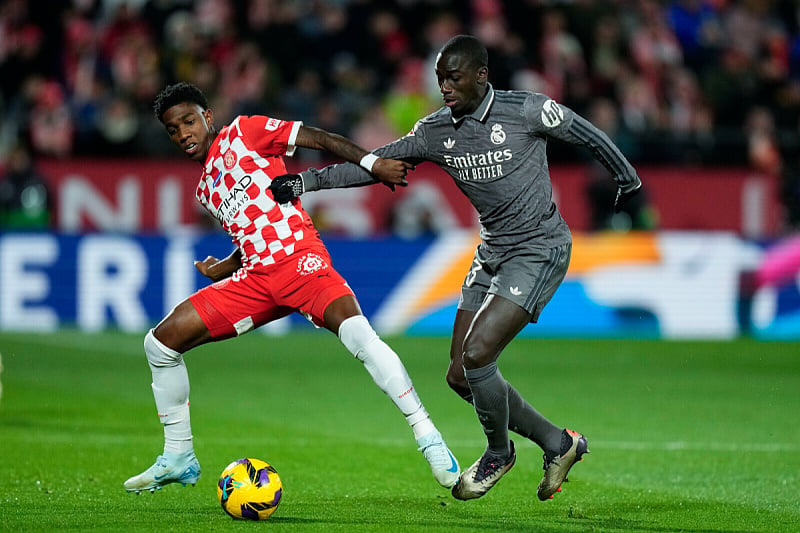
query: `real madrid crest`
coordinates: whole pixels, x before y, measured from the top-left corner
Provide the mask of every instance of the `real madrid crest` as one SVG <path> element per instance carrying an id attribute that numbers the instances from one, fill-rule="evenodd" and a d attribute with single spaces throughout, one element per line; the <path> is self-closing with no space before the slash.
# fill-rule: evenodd
<path id="1" fill-rule="evenodd" d="M 502 124 L 492 124 L 492 131 L 490 137 L 493 144 L 499 145 L 505 142 L 506 138 L 506 133 L 502 129 Z"/>

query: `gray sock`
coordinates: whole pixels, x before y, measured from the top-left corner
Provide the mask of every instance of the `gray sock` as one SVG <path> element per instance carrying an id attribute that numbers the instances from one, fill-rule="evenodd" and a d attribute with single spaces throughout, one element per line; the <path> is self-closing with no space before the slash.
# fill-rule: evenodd
<path id="1" fill-rule="evenodd" d="M 473 405 L 488 441 L 487 449 L 489 453 L 498 457 L 507 458 L 511 453 L 508 435 L 509 410 L 508 399 L 508 386 L 498 369 L 496 363 L 492 363 L 484 367 L 475 369 L 465 369 L 465 374 L 473 395 Z"/>
<path id="2" fill-rule="evenodd" d="M 562 430 L 553 424 L 527 402 L 523 398 L 509 383 L 508 385 L 509 429 L 531 440 L 541 447 L 545 453 L 549 456 L 560 452 Z"/>
<path id="3" fill-rule="evenodd" d="M 561 438 L 562 430 L 553 424 L 533 407 L 525 401 L 514 387 L 508 383 L 508 391 L 509 420 L 508 429 L 536 443 L 549 456 L 560 453 Z M 461 396 L 465 401 L 474 407 L 473 395 L 471 391 Z"/>

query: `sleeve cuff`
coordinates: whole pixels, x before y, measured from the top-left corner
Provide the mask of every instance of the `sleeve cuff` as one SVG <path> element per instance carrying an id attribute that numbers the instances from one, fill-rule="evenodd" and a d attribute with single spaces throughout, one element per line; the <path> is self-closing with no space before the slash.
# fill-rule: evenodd
<path id="1" fill-rule="evenodd" d="M 303 121 L 297 121 L 293 123 L 292 127 L 287 144 L 287 148 L 285 154 L 286 156 L 291 157 L 294 155 L 296 148 L 296 139 L 300 128 L 303 124 Z"/>
<path id="2" fill-rule="evenodd" d="M 359 165 L 367 171 L 372 172 L 373 167 L 375 162 L 379 157 L 372 153 L 368 153 L 360 160 Z"/>
<path id="3" fill-rule="evenodd" d="M 310 168 L 309 169 L 300 173 L 304 188 L 306 192 L 315 191 L 320 190 L 320 185 L 318 176 L 314 173 L 314 169 Z"/>

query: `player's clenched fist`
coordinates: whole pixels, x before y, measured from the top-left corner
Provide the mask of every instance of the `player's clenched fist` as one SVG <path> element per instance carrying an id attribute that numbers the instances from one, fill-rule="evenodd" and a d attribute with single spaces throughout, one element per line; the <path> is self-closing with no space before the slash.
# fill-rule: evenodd
<path id="1" fill-rule="evenodd" d="M 372 167 L 372 172 L 375 177 L 394 191 L 397 185 L 404 187 L 408 185 L 406 178 L 408 171 L 415 168 L 409 163 L 399 160 L 378 158 L 374 163 Z"/>

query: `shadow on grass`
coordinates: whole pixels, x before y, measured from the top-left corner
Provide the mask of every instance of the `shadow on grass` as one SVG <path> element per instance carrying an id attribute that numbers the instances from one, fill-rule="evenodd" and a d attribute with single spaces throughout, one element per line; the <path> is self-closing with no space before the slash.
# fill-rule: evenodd
<path id="1" fill-rule="evenodd" d="M 617 532 L 661 532 L 718 533 L 734 531 L 769 531 L 763 515 L 746 526 L 742 527 L 748 515 L 754 518 L 750 508 L 702 501 L 677 501 L 665 503 L 644 502 L 610 506 L 587 506 L 586 511 L 575 505 L 544 510 L 539 502 L 532 502 L 529 508 L 521 507 L 518 500 L 487 505 L 482 502 L 450 502 L 445 500 L 433 505 L 420 505 L 413 499 L 408 501 L 408 514 L 402 519 L 397 519 L 396 504 L 362 498 L 357 509 L 351 507 L 322 515 L 311 511 L 305 516 L 302 508 L 293 508 L 294 516 L 272 516 L 270 522 L 304 530 L 336 531 L 473 532 L 540 532 L 544 533 L 596 531 Z M 391 507 L 395 508 L 394 521 L 388 520 L 384 513 Z M 724 517 L 728 514 L 732 519 L 726 527 Z"/>

